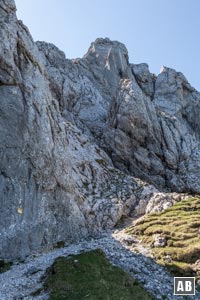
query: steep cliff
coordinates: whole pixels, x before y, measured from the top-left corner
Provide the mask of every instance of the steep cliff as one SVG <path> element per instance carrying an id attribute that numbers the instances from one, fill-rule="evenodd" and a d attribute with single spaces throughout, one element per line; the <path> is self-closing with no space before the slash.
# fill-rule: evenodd
<path id="1" fill-rule="evenodd" d="M 151 184 L 162 190 L 184 192 L 188 191 L 200 193 L 199 179 L 200 175 L 199 128 L 200 95 L 187 81 L 181 73 L 165 67 L 157 77 L 150 73 L 146 64 L 134 65 L 129 63 L 127 50 L 123 44 L 107 39 L 96 39 L 82 59 L 67 60 L 63 52 L 53 45 L 42 42 L 34 42 L 27 28 L 17 18 L 14 0 L 1 0 L 0 8 L 0 161 L 0 257 L 7 258 L 19 257 L 62 240 L 69 241 L 96 234 L 103 228 L 112 228 L 122 216 L 130 213 L 146 195 L 147 203 L 153 192 L 158 191 Z"/>

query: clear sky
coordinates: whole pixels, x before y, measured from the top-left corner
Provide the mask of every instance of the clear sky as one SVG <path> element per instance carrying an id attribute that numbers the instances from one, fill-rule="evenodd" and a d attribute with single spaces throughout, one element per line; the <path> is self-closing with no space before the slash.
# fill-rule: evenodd
<path id="1" fill-rule="evenodd" d="M 34 40 L 42 40 L 53 43 L 65 52 L 67 58 L 71 58 L 82 57 L 86 52 L 91 42 L 98 37 L 108 37 L 113 40 L 117 40 L 125 44 L 129 52 L 130 63 L 139 63 L 144 62 L 148 63 L 151 72 L 158 74 L 162 65 L 174 68 L 178 71 L 182 72 L 196 89 L 200 90 L 200 0 L 15 0 L 18 9 L 17 14 L 29 28 Z"/>

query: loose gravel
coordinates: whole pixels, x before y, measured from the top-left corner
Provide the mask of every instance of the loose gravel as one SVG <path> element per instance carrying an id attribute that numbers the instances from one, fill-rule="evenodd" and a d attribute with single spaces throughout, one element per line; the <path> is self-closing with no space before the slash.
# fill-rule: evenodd
<path id="1" fill-rule="evenodd" d="M 111 262 L 115 265 L 119 266 L 141 282 L 148 291 L 155 296 L 155 299 L 168 299 L 166 300 L 186 299 L 182 296 L 173 296 L 173 277 L 161 266 L 155 263 L 147 249 L 143 248 L 137 240 L 132 239 L 123 232 L 123 230 L 115 230 L 117 231 L 103 233 L 100 238 L 83 241 L 78 244 L 72 244 L 61 249 L 57 249 L 50 252 L 31 256 L 26 259 L 23 263 L 14 264 L 9 271 L 0 274 L 0 300 L 48 300 L 48 295 L 42 291 L 43 282 L 41 282 L 47 268 L 52 265 L 55 259 L 60 256 L 66 256 L 83 252 L 99 248 L 103 250 Z M 200 294 L 196 291 L 196 296 L 192 296 L 187 298 L 188 299 L 196 300 L 200 300 Z M 40 296 L 33 296 L 33 294 L 41 289 Z"/>

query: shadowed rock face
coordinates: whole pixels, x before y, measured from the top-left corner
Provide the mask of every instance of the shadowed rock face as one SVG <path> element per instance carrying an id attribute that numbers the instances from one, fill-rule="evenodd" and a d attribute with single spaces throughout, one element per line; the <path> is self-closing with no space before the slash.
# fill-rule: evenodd
<path id="1" fill-rule="evenodd" d="M 0 257 L 7 258 L 22 257 L 42 247 L 47 247 L 61 240 L 70 241 L 98 233 L 103 228 L 112 228 L 122 216 L 130 213 L 139 202 L 145 189 L 150 200 L 152 188 L 142 181 L 133 177 L 139 178 L 162 189 L 169 189 L 180 192 L 189 191 L 200 193 L 199 179 L 200 175 L 199 129 L 200 95 L 187 81 L 181 73 L 165 67 L 157 77 L 150 73 L 146 64 L 133 65 L 129 63 L 127 50 L 123 44 L 107 39 L 96 39 L 82 59 L 67 60 L 63 52 L 53 45 L 42 42 L 34 42 L 27 28 L 16 17 L 14 0 L 2 0 L 0 6 L 0 173 Z"/>

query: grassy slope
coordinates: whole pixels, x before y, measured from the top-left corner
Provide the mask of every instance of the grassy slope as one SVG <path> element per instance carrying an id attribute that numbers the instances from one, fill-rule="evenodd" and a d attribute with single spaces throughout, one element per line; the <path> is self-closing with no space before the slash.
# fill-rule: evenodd
<path id="1" fill-rule="evenodd" d="M 191 267 L 195 261 L 200 258 L 200 198 L 196 197 L 181 201 L 172 207 L 161 213 L 153 213 L 148 215 L 134 226 L 127 228 L 127 233 L 134 235 L 141 239 L 143 244 L 153 246 L 153 234 L 161 234 L 165 236 L 167 240 L 167 246 L 160 248 L 152 247 L 152 252 L 157 262 L 168 267 L 174 274 L 187 276 L 195 274 Z M 200 275 L 197 271 L 197 276 Z"/>
<path id="2" fill-rule="evenodd" d="M 47 271 L 45 282 L 45 289 L 50 292 L 50 300 L 78 300 L 82 299 L 93 300 L 141 300 L 139 299 L 148 300 L 153 299 L 143 288 L 143 287 L 128 274 L 116 266 L 111 265 L 101 250 L 95 250 L 66 258 L 62 257 L 58 258 L 54 263 Z"/>

